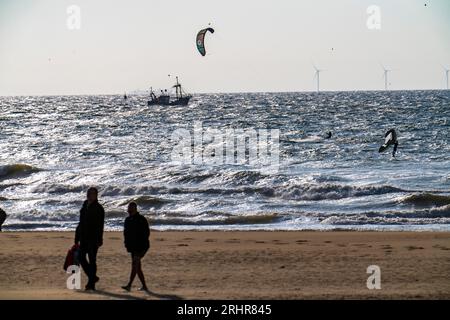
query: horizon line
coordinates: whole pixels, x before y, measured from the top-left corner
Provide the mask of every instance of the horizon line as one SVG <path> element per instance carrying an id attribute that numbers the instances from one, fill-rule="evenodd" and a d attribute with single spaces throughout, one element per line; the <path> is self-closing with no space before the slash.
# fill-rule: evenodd
<path id="1" fill-rule="evenodd" d="M 450 91 L 450 89 L 446 89 L 392 89 L 388 90 L 378 89 L 367 89 L 345 90 L 322 90 L 318 93 L 317 90 L 299 91 L 248 91 L 210 92 L 194 92 L 190 94 L 195 95 L 201 95 L 224 94 L 260 94 L 264 93 L 269 94 L 283 94 L 287 93 L 314 94 L 328 93 L 347 92 L 397 92 L 406 91 L 410 92 L 415 91 Z M 81 93 L 79 94 L 34 94 L 28 95 L 24 94 L 14 95 L 4 95 L 0 94 L 0 98 L 9 97 L 54 97 L 97 96 L 123 96 L 123 93 L 97 93 L 85 94 Z M 124 92 L 129 96 L 145 96 L 145 93 L 132 93 Z"/>

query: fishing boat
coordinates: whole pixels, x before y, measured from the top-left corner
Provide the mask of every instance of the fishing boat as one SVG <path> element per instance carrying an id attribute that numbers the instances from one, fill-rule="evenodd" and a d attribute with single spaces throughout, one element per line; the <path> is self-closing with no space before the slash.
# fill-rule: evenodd
<path id="1" fill-rule="evenodd" d="M 183 90 L 181 85 L 178 80 L 178 77 L 176 77 L 176 84 L 171 88 L 175 88 L 175 97 L 171 97 L 165 89 L 165 91 L 161 90 L 161 94 L 157 97 L 151 87 L 150 94 L 150 100 L 148 100 L 148 106 L 155 105 L 167 105 L 171 106 L 180 105 L 184 106 L 187 105 L 192 97 L 190 94 L 186 94 Z"/>

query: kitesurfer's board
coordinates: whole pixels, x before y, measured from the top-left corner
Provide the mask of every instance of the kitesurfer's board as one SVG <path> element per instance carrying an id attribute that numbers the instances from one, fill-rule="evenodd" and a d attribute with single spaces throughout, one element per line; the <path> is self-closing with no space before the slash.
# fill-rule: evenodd
<path id="1" fill-rule="evenodd" d="M 297 139 L 295 138 L 287 140 L 285 140 L 291 143 L 316 143 L 323 142 L 324 139 L 322 137 L 318 136 L 309 136 L 309 137 Z"/>
<path id="2" fill-rule="evenodd" d="M 379 149 L 379 153 L 383 152 L 390 146 L 390 142 L 392 139 L 392 133 L 390 133 L 386 136 L 385 141 L 385 142 Z"/>
<path id="3" fill-rule="evenodd" d="M 390 133 L 386 136 L 385 141 L 385 145 L 388 145 L 391 140 L 393 139 L 392 134 L 393 133 Z"/>

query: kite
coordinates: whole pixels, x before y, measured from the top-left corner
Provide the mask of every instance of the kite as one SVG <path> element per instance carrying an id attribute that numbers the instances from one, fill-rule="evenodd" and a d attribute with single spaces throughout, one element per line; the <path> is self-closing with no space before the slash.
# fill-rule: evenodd
<path id="1" fill-rule="evenodd" d="M 197 48 L 201 55 L 204 56 L 206 55 L 205 42 L 204 44 L 205 38 L 205 36 L 208 31 L 211 33 L 214 33 L 214 29 L 209 27 L 210 28 L 206 28 L 199 31 L 196 38 L 196 42 Z"/>

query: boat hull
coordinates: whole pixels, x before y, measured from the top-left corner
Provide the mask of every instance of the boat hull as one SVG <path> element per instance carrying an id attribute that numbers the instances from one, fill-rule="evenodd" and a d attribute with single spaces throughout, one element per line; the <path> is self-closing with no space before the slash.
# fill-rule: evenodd
<path id="1" fill-rule="evenodd" d="M 179 105 L 184 106 L 188 105 L 191 98 L 191 96 L 187 96 L 187 97 L 178 98 L 178 99 L 171 101 L 169 99 L 165 99 L 161 100 L 161 99 L 152 100 L 148 101 L 148 105 L 150 106 L 153 105 L 170 106 L 174 106 Z"/>

